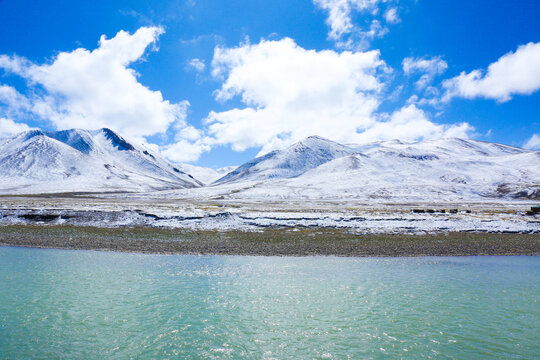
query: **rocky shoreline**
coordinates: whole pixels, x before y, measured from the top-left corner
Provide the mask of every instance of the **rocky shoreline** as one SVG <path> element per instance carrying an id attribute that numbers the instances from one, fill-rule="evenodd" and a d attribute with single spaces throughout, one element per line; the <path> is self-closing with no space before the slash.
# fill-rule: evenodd
<path id="1" fill-rule="evenodd" d="M 308 229 L 266 229 L 262 231 L 196 231 L 181 229 L 169 229 L 145 227 L 118 227 L 114 228 L 86 227 L 63 225 L 10 225 L 0 227 L 0 245 L 45 248 L 94 250 L 164 254 L 258 255 L 265 256 L 348 256 L 355 257 L 378 256 L 458 256 L 481 255 L 540 255 L 540 234 L 473 233 L 469 232 L 431 233 L 420 235 L 396 234 L 359 234 L 343 229 L 322 228 Z"/>

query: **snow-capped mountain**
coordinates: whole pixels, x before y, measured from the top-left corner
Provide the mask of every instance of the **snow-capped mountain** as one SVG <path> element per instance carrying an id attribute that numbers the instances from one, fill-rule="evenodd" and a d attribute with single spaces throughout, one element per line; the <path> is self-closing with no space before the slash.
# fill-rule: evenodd
<path id="1" fill-rule="evenodd" d="M 310 137 L 282 151 L 273 152 L 246 163 L 216 183 L 236 182 L 240 190 L 231 191 L 231 197 L 239 198 L 360 199 L 367 200 L 432 201 L 436 202 L 494 198 L 540 199 L 540 152 L 492 143 L 454 138 L 410 143 L 404 143 L 397 140 L 360 145 L 340 145 L 318 137 Z"/>
<path id="2" fill-rule="evenodd" d="M 73 192 L 116 191 L 147 191 L 160 189 L 189 188 L 201 186 L 200 182 L 171 164 L 156 154 L 142 146 L 132 144 L 111 130 L 106 128 L 92 131 L 75 129 L 62 131 L 51 131 L 31 130 L 0 141 L 0 191 L 5 192 Z"/>
<path id="3" fill-rule="evenodd" d="M 129 191 L 154 195 L 154 190 L 170 190 L 161 195 L 197 199 L 220 198 L 261 200 L 268 199 L 349 199 L 365 201 L 433 202 L 456 201 L 482 201 L 486 199 L 540 199 L 540 152 L 492 143 L 454 138 L 408 143 L 404 143 L 397 140 L 360 145 L 352 144 L 344 145 L 316 136 L 309 137 L 283 150 L 274 151 L 252 160 L 237 168 L 214 170 L 185 164 L 173 165 L 148 149 L 129 142 L 109 129 L 93 130 L 71 130 L 52 132 L 33 130 L 0 141 L 0 194 L 36 193 Z M 197 174 L 207 184 L 216 181 L 207 187 L 187 173 Z M 233 170 L 224 176 L 226 170 Z"/>
<path id="4" fill-rule="evenodd" d="M 242 165 L 215 182 L 215 184 L 225 184 L 248 180 L 253 181 L 258 181 L 276 178 L 290 178 L 298 176 L 307 171 L 334 159 L 355 153 L 355 150 L 346 146 L 323 138 L 318 136 L 311 136 L 283 150 L 276 150 L 255 159 Z"/>

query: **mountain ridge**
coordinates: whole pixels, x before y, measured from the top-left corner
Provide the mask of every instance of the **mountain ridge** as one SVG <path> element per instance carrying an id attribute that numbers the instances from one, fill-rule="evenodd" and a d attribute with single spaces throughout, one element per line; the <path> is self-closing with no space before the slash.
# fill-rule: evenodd
<path id="1" fill-rule="evenodd" d="M 540 199 L 540 152 L 506 145 L 468 139 L 450 138 L 407 143 L 397 140 L 360 144 L 343 144 L 318 136 L 310 136 L 282 150 L 276 150 L 251 160 L 235 168 L 209 169 L 187 164 L 174 165 L 142 146 L 131 143 L 110 129 L 105 128 L 97 130 L 76 129 L 59 131 L 30 130 L 0 141 L 0 193 L 77 192 L 89 190 L 98 192 L 109 191 L 149 192 L 157 190 L 183 191 L 187 197 L 208 198 L 214 197 L 264 199 L 308 198 L 313 199 L 406 199 L 438 201 L 450 198 L 460 201 L 470 199 Z M 200 175 L 205 181 L 196 180 L 189 172 Z"/>
<path id="2" fill-rule="evenodd" d="M 96 130 L 75 129 L 58 131 L 31 130 L 0 141 L 0 176 L 5 184 L 16 178 L 22 190 L 28 188 L 37 190 L 55 187 L 46 185 L 50 182 L 56 183 L 59 190 L 74 190 L 89 189 L 97 191 L 118 190 L 134 191 L 173 188 L 190 188 L 202 186 L 200 182 L 142 146 L 132 144 L 108 128 Z"/>
<path id="3" fill-rule="evenodd" d="M 298 176 L 308 170 L 316 167 L 330 160 L 354 153 L 354 150 L 346 146 L 319 136 L 310 136 L 298 142 L 283 150 L 276 150 L 256 158 L 238 167 L 233 171 L 214 182 L 215 185 L 223 184 L 246 180 L 246 179 L 259 181 L 274 178 L 290 178 Z"/>
<path id="4" fill-rule="evenodd" d="M 259 169 L 255 165 L 266 162 L 268 158 L 280 158 L 281 164 L 288 162 L 282 157 L 290 155 L 296 144 L 285 150 L 279 150 L 248 162 L 237 169 L 237 175 L 230 183 L 244 184 L 256 182 L 234 194 L 234 197 L 267 198 L 342 198 L 371 200 L 400 198 L 405 199 L 441 201 L 446 197 L 458 200 L 490 198 L 540 199 L 540 152 L 506 145 L 459 138 L 448 138 L 408 143 L 394 140 L 361 145 L 347 144 L 348 154 L 328 159 L 293 176 L 284 176 L 264 179 L 264 175 L 269 169 Z M 318 137 L 311 140 L 326 141 Z M 262 177 L 256 171 L 262 171 Z"/>

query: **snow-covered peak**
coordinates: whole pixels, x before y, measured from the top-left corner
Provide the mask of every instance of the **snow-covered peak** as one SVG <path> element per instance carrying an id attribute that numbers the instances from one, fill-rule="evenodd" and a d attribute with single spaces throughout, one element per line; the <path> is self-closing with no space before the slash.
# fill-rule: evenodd
<path id="1" fill-rule="evenodd" d="M 245 180 L 258 181 L 274 178 L 289 178 L 298 176 L 307 171 L 334 159 L 355 153 L 355 151 L 347 146 L 332 141 L 318 136 L 311 136 L 292 145 L 288 149 L 274 151 L 264 155 L 242 165 L 222 178 L 216 181 L 215 184 L 231 183 Z"/>
<path id="2" fill-rule="evenodd" d="M 123 138 L 111 130 L 107 128 L 106 128 L 101 129 L 101 130 L 105 136 L 105 137 L 111 141 L 112 145 L 122 151 L 135 150 L 134 146 L 129 143 Z"/>
<path id="3" fill-rule="evenodd" d="M 445 139 L 432 140 L 426 141 L 417 145 L 420 148 L 426 148 L 445 152 L 453 155 L 460 154 L 472 156 L 502 156 L 530 152 L 527 150 L 507 145 L 506 145 L 475 140 L 458 138 L 443 138 Z"/>
<path id="4" fill-rule="evenodd" d="M 348 145 L 352 148 L 367 155 L 377 153 L 386 153 L 391 152 L 417 155 L 422 153 L 435 155 L 439 157 L 455 157 L 460 156 L 464 157 L 487 156 L 504 156 L 514 154 L 526 153 L 531 151 L 511 146 L 468 139 L 456 138 L 443 138 L 443 139 L 419 141 L 417 142 L 403 142 L 399 140 L 394 140 L 377 142 L 361 145 Z"/>
<path id="5" fill-rule="evenodd" d="M 121 151 L 130 150 L 135 150 L 135 146 L 131 144 L 122 137 L 113 131 L 107 128 L 95 130 L 73 129 L 56 131 L 30 130 L 16 135 L 12 138 L 12 141 L 27 141 L 36 137 L 45 137 L 59 141 L 85 154 L 88 154 L 99 147 L 97 144 L 97 138 L 102 138 L 106 140 L 98 142 L 102 144 L 107 144 Z"/>
<path id="6" fill-rule="evenodd" d="M 506 145 L 466 139 L 450 138 L 409 143 L 397 140 L 378 142 L 361 145 L 343 145 L 318 137 L 310 137 L 295 144 L 287 149 L 270 153 L 246 163 L 217 182 L 217 184 L 231 184 L 231 198 L 328 199 L 354 198 L 369 201 L 428 201 L 433 202 L 481 200 L 486 198 L 497 199 L 540 199 L 540 152 L 522 149 Z"/>
<path id="7" fill-rule="evenodd" d="M 66 130 L 54 132 L 47 132 L 43 135 L 57 140 L 83 153 L 88 154 L 93 150 L 93 137 L 90 132 L 85 130 L 74 129 L 72 130 Z"/>
<path id="8" fill-rule="evenodd" d="M 314 135 L 306 138 L 295 143 L 290 146 L 286 150 L 292 151 L 305 149 L 309 148 L 310 149 L 326 149 L 330 151 L 337 150 L 337 151 L 341 150 L 346 149 L 347 153 L 350 149 L 347 146 L 325 138 L 318 136 Z"/>
<path id="9" fill-rule="evenodd" d="M 74 129 L 55 132 L 33 130 L 0 140 L 0 193 L 118 191 L 145 191 L 199 187 L 204 185 L 186 173 L 193 173 L 207 184 L 223 175 L 209 188 L 183 191 L 187 194 L 218 194 L 225 197 L 240 198 L 294 198 L 327 199 L 353 198 L 368 201 L 462 201 L 499 198 L 540 199 L 540 152 L 504 145 L 473 140 L 452 138 L 408 143 L 396 140 L 359 145 L 343 145 L 318 136 L 308 137 L 282 150 L 274 151 L 254 159 L 235 169 L 222 169 L 214 170 L 185 164 L 173 165 L 152 151 L 123 138 L 109 129 L 89 130 Z"/>
<path id="10" fill-rule="evenodd" d="M 0 192 L 3 184 L 19 183 L 21 189 L 37 189 L 31 192 L 66 191 L 135 191 L 145 189 L 189 188 L 202 186 L 202 183 L 174 166 L 157 154 L 142 146 L 132 144 L 111 130 L 106 128 L 92 131 L 79 129 L 56 131 L 31 130 L 0 141 Z"/>

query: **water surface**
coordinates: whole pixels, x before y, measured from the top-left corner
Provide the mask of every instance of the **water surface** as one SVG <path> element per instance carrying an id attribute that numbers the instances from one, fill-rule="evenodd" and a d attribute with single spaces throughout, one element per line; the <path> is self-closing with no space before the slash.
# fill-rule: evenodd
<path id="1" fill-rule="evenodd" d="M 268 257 L 156 255 L 0 247 L 0 359 L 70 359 L 261 358 L 382 358 L 386 356 L 420 358 L 540 358 L 540 257 L 370 258 L 307 257 Z"/>

